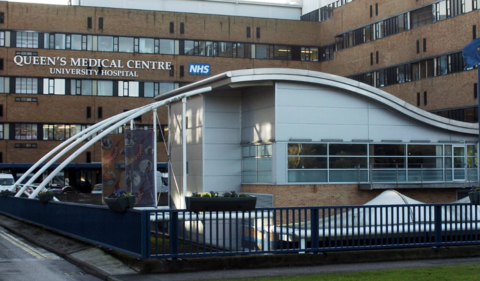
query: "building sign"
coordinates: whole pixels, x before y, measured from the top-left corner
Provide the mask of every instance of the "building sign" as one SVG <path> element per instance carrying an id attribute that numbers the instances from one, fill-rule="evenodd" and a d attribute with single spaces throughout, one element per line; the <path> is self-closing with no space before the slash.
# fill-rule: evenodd
<path id="1" fill-rule="evenodd" d="M 194 63 L 189 63 L 189 68 L 188 73 L 191 75 L 210 75 L 210 64 Z"/>
<path id="2" fill-rule="evenodd" d="M 123 77 L 138 77 L 138 70 L 171 70 L 171 62 L 155 61 L 130 60 L 126 61 L 122 60 L 104 59 L 82 58 L 53 57 L 31 56 L 24 56 L 18 55 L 14 57 L 14 63 L 20 67 L 32 65 L 33 66 L 50 66 L 50 74 L 55 75 L 71 75 L 94 76 Z"/>

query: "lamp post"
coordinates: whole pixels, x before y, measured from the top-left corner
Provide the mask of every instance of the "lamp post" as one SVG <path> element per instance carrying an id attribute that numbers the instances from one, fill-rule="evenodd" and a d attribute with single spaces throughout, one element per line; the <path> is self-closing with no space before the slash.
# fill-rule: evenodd
<path id="1" fill-rule="evenodd" d="M 477 38 L 465 46 L 463 50 L 462 55 L 466 64 L 466 67 L 472 67 L 476 66 L 480 64 L 480 38 Z M 477 120 L 479 123 L 479 130 L 480 128 L 480 73 L 477 68 L 477 99 L 478 103 L 477 110 Z M 477 146 L 477 183 L 480 187 L 480 166 L 478 162 L 480 141 L 480 134 L 479 134 Z"/>

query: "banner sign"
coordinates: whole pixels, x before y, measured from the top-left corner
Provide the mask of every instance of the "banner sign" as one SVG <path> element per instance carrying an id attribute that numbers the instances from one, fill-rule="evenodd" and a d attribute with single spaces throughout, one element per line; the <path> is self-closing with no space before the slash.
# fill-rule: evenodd
<path id="1" fill-rule="evenodd" d="M 119 189 L 125 189 L 125 167 L 124 134 L 109 134 L 101 139 L 102 157 L 102 185 L 103 183 L 102 194 L 104 198 Z"/>
<path id="2" fill-rule="evenodd" d="M 154 133 L 150 130 L 126 130 L 125 135 L 125 163 L 126 179 L 125 177 L 126 190 L 136 196 L 136 200 L 135 207 L 155 206 L 155 183 L 154 179 L 155 175 L 154 162 Z"/>
<path id="3" fill-rule="evenodd" d="M 189 63 L 189 69 L 188 73 L 191 75 L 210 75 L 210 64 L 198 63 Z"/>

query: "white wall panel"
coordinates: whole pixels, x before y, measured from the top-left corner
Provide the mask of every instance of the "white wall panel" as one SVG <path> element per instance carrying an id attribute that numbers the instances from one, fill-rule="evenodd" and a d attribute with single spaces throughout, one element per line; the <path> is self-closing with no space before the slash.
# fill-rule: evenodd
<path id="1" fill-rule="evenodd" d="M 204 153 L 205 157 L 205 160 L 219 160 L 238 159 L 242 152 L 241 146 L 238 144 L 206 144 L 204 148 L 205 149 Z"/>
<path id="2" fill-rule="evenodd" d="M 233 159 L 229 160 L 205 160 L 205 176 L 218 176 L 222 175 L 233 176 L 240 176 L 241 174 L 241 162 L 236 159 Z"/>
<path id="3" fill-rule="evenodd" d="M 204 181 L 205 190 L 208 191 L 215 191 L 219 192 L 226 191 L 233 191 L 233 190 L 237 191 L 237 192 L 241 190 L 241 176 L 205 176 Z"/>
<path id="4" fill-rule="evenodd" d="M 319 141 L 322 139 L 342 139 L 345 141 L 350 141 L 353 139 L 368 139 L 368 125 L 339 125 L 331 124 L 333 125 L 310 124 L 279 124 L 277 127 L 277 141 L 287 141 L 291 138 L 298 139 L 311 139 L 314 141 Z"/>
<path id="5" fill-rule="evenodd" d="M 280 109 L 277 115 L 277 122 L 280 124 L 296 124 L 300 123 L 307 124 L 332 124 L 355 125 L 364 125 L 368 124 L 368 110 L 359 108 L 335 108 L 313 107 L 285 107 Z"/>

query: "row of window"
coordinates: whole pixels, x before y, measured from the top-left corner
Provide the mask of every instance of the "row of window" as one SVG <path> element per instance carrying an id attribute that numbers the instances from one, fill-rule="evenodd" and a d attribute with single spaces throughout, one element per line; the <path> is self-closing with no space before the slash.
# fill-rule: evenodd
<path id="1" fill-rule="evenodd" d="M 368 25 L 352 31 L 341 34 L 335 37 L 335 43 L 336 51 L 352 47 L 406 31 L 463 14 L 477 10 L 480 0 L 444 0 L 436 3 L 377 22 Z"/>
<path id="2" fill-rule="evenodd" d="M 147 97 L 152 98 L 174 89 L 179 86 L 172 82 L 148 82 L 128 81 L 106 80 L 67 79 L 59 78 L 43 78 L 21 77 L 0 77 L 0 93 L 35 94 L 73 95 L 83 95 L 90 96 L 94 95 L 101 96 Z"/>
<path id="3" fill-rule="evenodd" d="M 432 77 L 441 76 L 466 70 L 466 66 L 461 52 L 453 53 L 402 65 L 396 66 L 348 77 L 355 80 L 378 88 L 422 79 Z"/>
<path id="4" fill-rule="evenodd" d="M 33 123 L 15 123 L 11 124 L 3 123 L 0 126 L 0 139 L 17 140 L 43 140 L 50 141 L 48 140 L 62 141 L 68 139 L 77 133 L 91 126 L 88 124 L 55 124 Z M 161 133 L 157 128 L 157 141 L 163 141 L 164 138 L 167 139 L 167 135 L 168 129 L 166 125 L 161 125 L 162 129 Z M 129 126 L 122 126 L 110 132 L 112 134 L 123 134 L 125 130 Z M 138 125 L 134 126 L 136 130 L 152 130 L 152 125 Z"/>
<path id="5" fill-rule="evenodd" d="M 14 32 L 6 31 L 0 31 L 0 46 L 24 48 L 89 51 L 135 53 L 153 54 L 176 55 L 206 56 L 213 57 L 240 58 L 269 59 L 307 61 L 319 61 L 332 59 L 333 53 L 330 49 L 332 47 L 319 47 L 282 45 L 266 44 L 256 44 L 237 42 L 205 41 L 206 40 L 183 40 L 156 38 L 144 38 L 121 36 L 93 35 L 81 34 L 51 33 L 44 33 L 29 31 L 18 31 Z M 7 42 L 16 42 L 8 46 Z M 10 40 L 5 40 L 6 37 L 10 37 Z"/>

